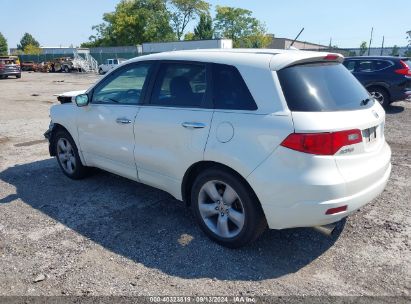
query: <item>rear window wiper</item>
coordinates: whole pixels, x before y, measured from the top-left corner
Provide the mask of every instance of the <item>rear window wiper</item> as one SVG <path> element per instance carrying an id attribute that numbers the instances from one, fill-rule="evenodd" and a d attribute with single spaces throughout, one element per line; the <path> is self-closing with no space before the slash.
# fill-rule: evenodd
<path id="1" fill-rule="evenodd" d="M 371 100 L 370 98 L 365 98 L 367 99 L 363 99 L 360 104 L 362 106 L 364 106 L 368 104 Z"/>

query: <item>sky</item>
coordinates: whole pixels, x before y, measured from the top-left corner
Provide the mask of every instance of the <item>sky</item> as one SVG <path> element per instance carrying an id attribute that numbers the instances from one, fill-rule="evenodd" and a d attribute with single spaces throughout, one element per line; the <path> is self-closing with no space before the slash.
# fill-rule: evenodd
<path id="1" fill-rule="evenodd" d="M 386 0 L 346 0 L 342 1 L 310 0 L 207 0 L 212 6 L 212 16 L 216 5 L 239 7 L 251 10 L 254 16 L 265 23 L 268 31 L 278 37 L 294 38 L 303 26 L 305 29 L 298 40 L 328 45 L 332 38 L 332 44 L 341 47 L 359 47 L 362 41 L 369 41 L 371 29 L 374 26 L 373 46 L 381 46 L 382 39 L 385 35 L 385 46 L 407 46 L 405 31 L 411 30 L 410 16 L 411 0 L 398 0 L 394 2 Z M 42 45 L 51 47 L 72 45 L 77 46 L 88 40 L 89 36 L 93 34 L 91 27 L 102 22 L 103 13 L 113 11 L 119 0 L 1 0 L 0 17 L 0 32 L 7 38 L 9 47 L 16 47 L 25 32 L 31 33 Z M 196 24 L 192 23 L 189 30 Z"/>

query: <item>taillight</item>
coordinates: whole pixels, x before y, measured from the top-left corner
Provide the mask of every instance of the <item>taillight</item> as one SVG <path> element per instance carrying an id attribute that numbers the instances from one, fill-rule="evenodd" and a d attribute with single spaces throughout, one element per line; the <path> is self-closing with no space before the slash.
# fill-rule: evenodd
<path id="1" fill-rule="evenodd" d="M 400 60 L 400 64 L 401 64 L 403 68 L 399 69 L 397 69 L 396 68 L 395 73 L 402 75 L 409 76 L 411 76 L 411 71 L 409 67 L 404 61 Z"/>
<path id="2" fill-rule="evenodd" d="M 351 145 L 362 142 L 362 138 L 361 131 L 357 129 L 353 130 L 343 131 L 336 132 L 326 133 L 293 133 L 288 136 L 281 144 L 281 146 L 298 151 L 311 154 L 322 155 L 333 155 L 343 147 L 346 146 Z"/>
<path id="3" fill-rule="evenodd" d="M 327 60 L 334 61 L 338 59 L 339 59 L 340 56 L 336 54 L 329 54 L 327 55 L 322 59 Z"/>
<path id="4" fill-rule="evenodd" d="M 5 65 L 1 64 L 0 65 L 0 69 L 4 69 L 5 67 Z"/>

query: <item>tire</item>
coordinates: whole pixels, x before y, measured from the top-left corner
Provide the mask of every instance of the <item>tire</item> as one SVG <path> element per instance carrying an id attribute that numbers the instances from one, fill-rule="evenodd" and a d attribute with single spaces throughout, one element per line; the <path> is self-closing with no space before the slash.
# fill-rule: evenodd
<path id="1" fill-rule="evenodd" d="M 21 78 L 21 74 L 19 74 L 15 76 L 17 77 L 15 78 L 20 79 Z"/>
<path id="2" fill-rule="evenodd" d="M 385 108 L 390 104 L 390 97 L 388 93 L 384 88 L 377 86 L 372 86 L 367 89 L 372 96 Z"/>
<path id="3" fill-rule="evenodd" d="M 70 70 L 68 66 L 65 66 L 64 69 L 65 73 L 70 73 Z"/>
<path id="4" fill-rule="evenodd" d="M 209 238 L 223 246 L 231 248 L 238 248 L 246 245 L 254 241 L 263 233 L 267 226 L 266 220 L 260 204 L 257 198 L 248 185 L 238 177 L 227 171 L 216 168 L 212 168 L 198 175 L 193 184 L 191 192 L 191 198 L 194 214 L 200 227 Z"/>
<path id="5" fill-rule="evenodd" d="M 100 67 L 99 72 L 99 74 L 102 75 L 105 73 L 103 71 Z"/>
<path id="6" fill-rule="evenodd" d="M 79 156 L 77 148 L 74 141 L 71 136 L 67 131 L 63 130 L 59 130 L 53 137 L 53 146 L 55 150 L 56 159 L 61 169 L 66 176 L 72 179 L 81 179 L 87 176 L 88 168 L 82 165 L 81 160 Z"/>

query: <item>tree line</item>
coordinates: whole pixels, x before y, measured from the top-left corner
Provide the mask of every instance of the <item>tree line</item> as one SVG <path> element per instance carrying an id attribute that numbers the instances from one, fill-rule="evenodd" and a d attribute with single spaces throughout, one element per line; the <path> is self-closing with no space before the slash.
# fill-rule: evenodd
<path id="1" fill-rule="evenodd" d="M 211 5 L 203 0 L 121 0 L 113 12 L 103 14 L 103 23 L 93 26 L 95 34 L 90 37 L 88 42 L 82 43 L 82 47 L 116 46 L 137 45 L 146 42 L 158 42 L 183 40 L 198 40 L 218 38 L 228 38 L 233 40 L 234 47 L 255 47 L 259 48 L 268 46 L 271 41 L 271 36 L 267 34 L 267 30 L 265 24 L 253 16 L 250 10 L 239 8 L 223 6 L 216 6 L 214 20 L 211 16 L 210 11 Z M 188 24 L 197 20 L 197 24 L 192 31 L 187 31 Z"/>
<path id="2" fill-rule="evenodd" d="M 40 49 L 40 44 L 31 34 L 27 33 L 25 33 L 21 39 L 19 44 L 17 46 L 19 53 L 30 54 L 40 54 L 41 50 Z M 0 55 L 7 55 L 8 53 L 8 46 L 7 41 L 3 34 L 0 31 Z"/>

